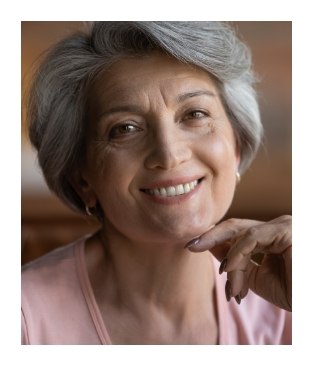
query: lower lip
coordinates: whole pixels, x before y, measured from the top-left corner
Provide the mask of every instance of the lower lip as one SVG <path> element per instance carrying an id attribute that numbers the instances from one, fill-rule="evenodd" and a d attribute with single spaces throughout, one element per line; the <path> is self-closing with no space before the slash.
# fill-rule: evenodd
<path id="1" fill-rule="evenodd" d="M 156 195 L 151 195 L 144 192 L 142 192 L 145 196 L 145 197 L 151 201 L 159 204 L 168 205 L 175 205 L 180 204 L 190 199 L 195 196 L 195 195 L 199 190 L 202 183 L 202 181 L 197 184 L 197 185 L 193 190 L 187 193 L 180 195 L 167 197 Z"/>

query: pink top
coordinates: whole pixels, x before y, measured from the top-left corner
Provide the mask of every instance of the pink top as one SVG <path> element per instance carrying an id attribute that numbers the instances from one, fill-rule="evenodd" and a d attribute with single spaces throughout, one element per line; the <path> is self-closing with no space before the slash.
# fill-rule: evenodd
<path id="1" fill-rule="evenodd" d="M 22 344 L 61 345 L 69 344 L 74 345 L 110 345 L 111 342 L 94 295 L 87 271 L 84 254 L 85 238 L 56 250 L 23 267 L 22 276 Z M 247 297 L 238 305 L 233 299 L 228 303 L 225 298 L 224 287 L 226 280 L 224 274 L 220 276 L 218 272 L 219 262 L 214 259 L 219 336 L 218 344 L 222 345 L 253 344 L 261 345 L 268 344 L 291 344 L 291 314 L 274 306 L 260 298 L 250 291 Z"/>

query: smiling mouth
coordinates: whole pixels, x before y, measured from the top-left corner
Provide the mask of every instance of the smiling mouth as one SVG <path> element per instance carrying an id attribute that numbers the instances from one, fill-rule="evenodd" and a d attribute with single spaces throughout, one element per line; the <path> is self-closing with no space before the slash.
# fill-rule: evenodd
<path id="1" fill-rule="evenodd" d="M 181 184 L 173 186 L 163 187 L 152 189 L 141 189 L 141 191 L 147 194 L 152 196 L 171 197 L 183 195 L 193 191 L 202 180 L 203 178 L 200 179 L 191 181 L 191 182 L 183 184 Z"/>

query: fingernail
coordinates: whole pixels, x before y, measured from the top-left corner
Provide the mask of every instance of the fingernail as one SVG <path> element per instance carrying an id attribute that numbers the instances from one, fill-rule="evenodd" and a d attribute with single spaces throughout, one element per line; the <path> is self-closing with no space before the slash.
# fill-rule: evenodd
<path id="1" fill-rule="evenodd" d="M 219 274 L 222 274 L 224 271 L 226 267 L 227 263 L 227 258 L 224 258 L 221 263 L 219 269 Z"/>
<path id="2" fill-rule="evenodd" d="M 188 242 L 184 247 L 184 248 L 188 248 L 192 246 L 196 245 L 200 242 L 200 238 L 198 237 L 199 238 L 195 238 Z"/>
<path id="3" fill-rule="evenodd" d="M 225 289 L 225 293 L 227 301 L 229 302 L 232 296 L 232 293 L 231 284 L 229 280 L 226 281 Z"/>
<path id="4" fill-rule="evenodd" d="M 240 294 L 239 294 L 235 296 L 235 299 L 238 304 L 242 303 L 241 302 L 241 298 Z"/>

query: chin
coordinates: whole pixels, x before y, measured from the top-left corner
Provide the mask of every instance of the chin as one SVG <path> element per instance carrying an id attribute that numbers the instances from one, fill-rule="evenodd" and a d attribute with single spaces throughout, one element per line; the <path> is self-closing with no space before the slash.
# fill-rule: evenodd
<path id="1" fill-rule="evenodd" d="M 223 211 L 215 214 L 214 216 L 209 215 L 203 219 L 193 217 L 193 218 L 189 220 L 183 225 L 180 221 L 180 225 L 173 226 L 168 232 L 169 235 L 172 236 L 172 240 L 177 240 L 177 242 L 183 242 L 187 243 L 191 240 L 195 238 L 199 237 L 209 231 L 215 225 L 225 216 L 226 212 Z"/>
<path id="2" fill-rule="evenodd" d="M 210 220 L 206 224 L 198 225 L 193 225 L 191 222 L 187 225 L 176 227 L 166 227 L 161 236 L 162 236 L 163 240 L 166 238 L 166 241 L 176 245 L 176 243 L 179 245 L 188 243 L 191 240 L 195 238 L 200 236 L 206 232 L 210 230 L 210 229 L 215 223 Z"/>

